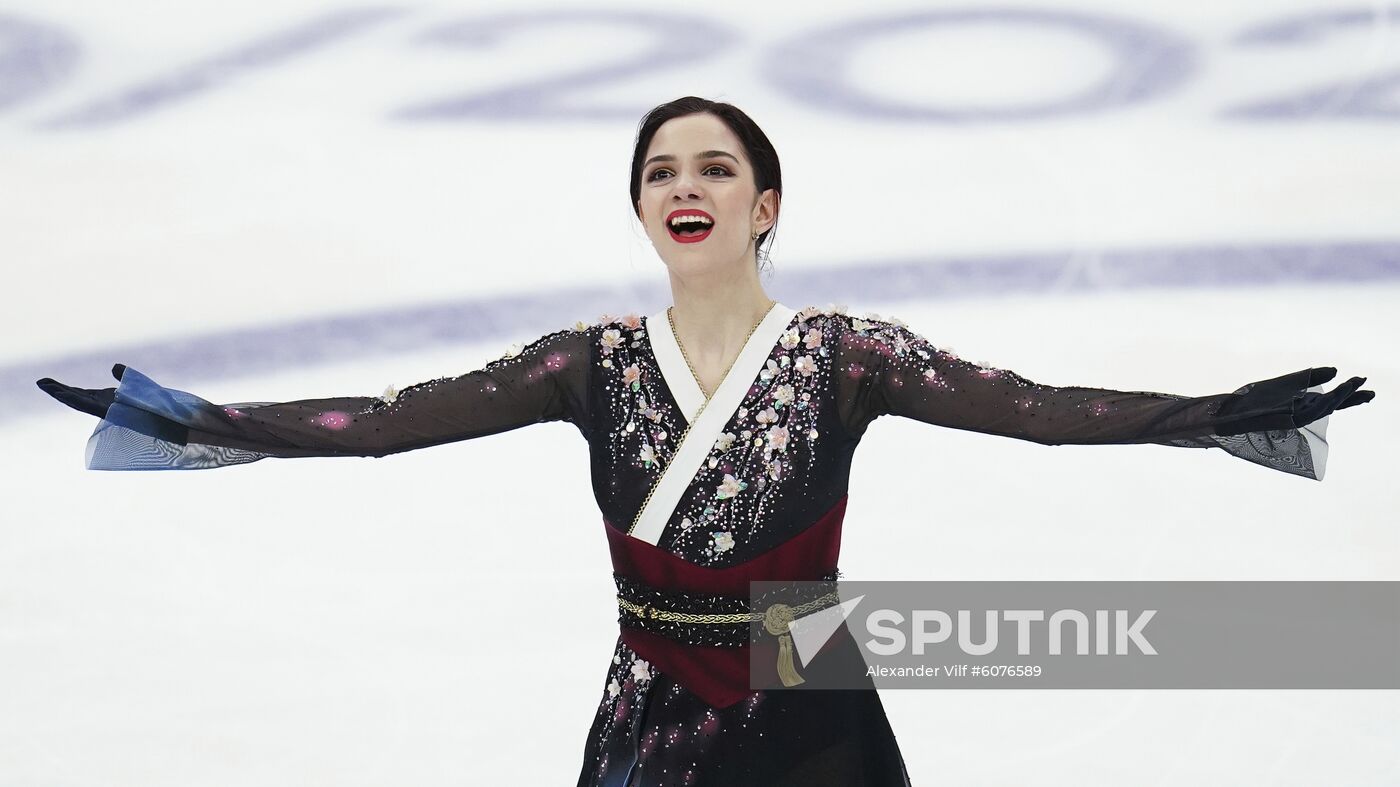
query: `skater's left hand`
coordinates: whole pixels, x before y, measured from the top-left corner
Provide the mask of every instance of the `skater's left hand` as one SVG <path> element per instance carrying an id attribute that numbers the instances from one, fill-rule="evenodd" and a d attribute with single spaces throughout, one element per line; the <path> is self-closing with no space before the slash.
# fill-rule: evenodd
<path id="1" fill-rule="evenodd" d="M 1352 377 L 1329 392 L 1322 393 L 1312 392 L 1305 392 L 1293 400 L 1293 418 L 1295 426 L 1300 427 L 1326 416 L 1333 411 L 1369 402 L 1374 398 L 1374 391 L 1357 389 L 1366 381 L 1366 377 Z M 1337 371 L 1334 367 L 1319 367 L 1310 370 L 1309 387 L 1320 385 L 1334 378 Z"/>
<path id="2" fill-rule="evenodd" d="M 1366 377 L 1353 377 L 1328 392 L 1299 391 L 1303 389 L 1318 386 L 1334 378 L 1337 371 L 1335 367 L 1315 367 L 1252 384 L 1247 391 L 1221 406 L 1218 415 L 1224 417 L 1233 412 L 1246 413 L 1252 411 L 1262 414 L 1227 423 L 1216 429 L 1216 434 L 1224 436 L 1289 428 L 1301 428 L 1328 415 L 1333 411 L 1369 402 L 1374 398 L 1374 391 L 1359 389 Z M 1287 414 L 1278 412 L 1285 396 L 1289 397 Z"/>

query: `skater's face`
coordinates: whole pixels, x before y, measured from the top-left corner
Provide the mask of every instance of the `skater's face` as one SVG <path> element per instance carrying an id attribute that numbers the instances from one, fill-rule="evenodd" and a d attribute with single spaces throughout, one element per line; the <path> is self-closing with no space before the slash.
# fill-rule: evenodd
<path id="1" fill-rule="evenodd" d="M 722 120 L 705 112 L 672 119 L 661 125 L 650 142 L 641 173 L 639 216 L 653 245 L 669 267 L 695 270 L 742 264 L 755 265 L 754 232 L 764 233 L 775 221 L 779 195 L 772 188 L 757 194 L 754 173 L 741 142 Z M 699 214 L 710 222 L 674 222 L 678 215 Z"/>

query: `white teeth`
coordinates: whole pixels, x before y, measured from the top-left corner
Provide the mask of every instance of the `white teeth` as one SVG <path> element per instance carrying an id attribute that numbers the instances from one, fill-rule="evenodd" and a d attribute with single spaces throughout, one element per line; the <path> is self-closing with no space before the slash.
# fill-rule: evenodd
<path id="1" fill-rule="evenodd" d="M 684 224 L 696 224 L 705 226 L 709 226 L 714 223 L 708 219 L 701 216 L 693 215 L 684 215 L 672 219 L 670 223 L 672 227 L 677 227 Z"/>

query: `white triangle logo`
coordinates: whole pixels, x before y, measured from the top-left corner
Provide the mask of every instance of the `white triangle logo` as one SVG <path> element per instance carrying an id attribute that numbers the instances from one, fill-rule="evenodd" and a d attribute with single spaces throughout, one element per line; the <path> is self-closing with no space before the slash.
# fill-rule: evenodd
<path id="1" fill-rule="evenodd" d="M 788 625 L 802 666 L 806 666 L 819 650 L 843 623 L 858 603 L 864 598 L 864 594 L 838 605 L 832 606 L 793 620 Z"/>

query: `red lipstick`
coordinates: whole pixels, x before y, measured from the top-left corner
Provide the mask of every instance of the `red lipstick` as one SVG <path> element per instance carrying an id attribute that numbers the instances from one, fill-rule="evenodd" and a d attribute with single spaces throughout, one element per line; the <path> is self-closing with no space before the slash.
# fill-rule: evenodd
<path id="1" fill-rule="evenodd" d="M 672 238 L 681 243 L 694 243 L 704 240 L 711 232 L 715 224 L 713 217 L 704 211 L 696 209 L 679 209 L 667 215 L 664 223 Z M 694 216 L 704 218 L 705 222 L 691 220 L 676 222 L 678 217 Z"/>

